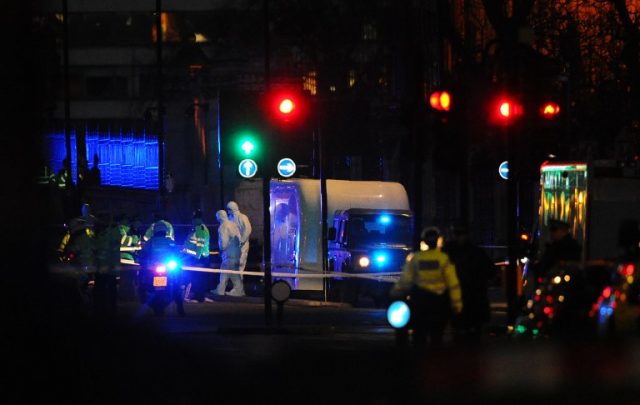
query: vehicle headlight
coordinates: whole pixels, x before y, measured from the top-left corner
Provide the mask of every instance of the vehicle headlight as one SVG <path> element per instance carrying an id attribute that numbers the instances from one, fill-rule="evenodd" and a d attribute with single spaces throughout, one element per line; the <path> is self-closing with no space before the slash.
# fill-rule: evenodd
<path id="1" fill-rule="evenodd" d="M 369 266 L 370 264 L 370 260 L 367 256 L 363 256 L 359 258 L 358 263 L 360 267 L 365 268 Z"/>

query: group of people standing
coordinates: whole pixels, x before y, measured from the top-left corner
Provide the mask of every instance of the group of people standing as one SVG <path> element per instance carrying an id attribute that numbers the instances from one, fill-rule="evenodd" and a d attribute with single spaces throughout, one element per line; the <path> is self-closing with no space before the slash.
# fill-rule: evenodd
<path id="1" fill-rule="evenodd" d="M 483 249 L 472 243 L 468 229 L 463 226 L 452 226 L 449 240 L 445 241 L 438 228 L 432 227 L 426 228 L 421 235 L 422 248 L 408 257 L 399 280 L 391 290 L 392 299 L 410 296 L 415 327 L 413 341 L 418 346 L 428 346 L 436 347 L 441 346 L 446 325 L 451 321 L 455 341 L 467 343 L 477 342 L 481 336 L 483 328 L 490 319 L 490 303 L 488 291 L 491 280 L 497 277 L 497 268 Z M 550 239 L 539 258 L 531 264 L 531 286 L 537 286 L 555 266 L 564 263 L 576 262 L 580 260 L 582 249 L 571 233 L 568 222 L 550 218 L 548 225 Z"/>
<path id="2" fill-rule="evenodd" d="M 124 215 L 98 219 L 92 214 L 89 204 L 84 203 L 81 209 L 81 215 L 70 220 L 58 249 L 58 257 L 63 261 L 72 261 L 81 266 L 95 266 L 97 275 L 102 271 L 111 274 L 115 274 L 123 261 L 132 263 L 136 261 L 136 257 L 143 258 L 149 256 L 153 245 L 163 245 L 155 242 L 159 238 L 164 238 L 171 248 L 182 253 L 186 266 L 210 267 L 210 231 L 204 222 L 201 210 L 194 211 L 192 218 L 192 227 L 181 249 L 176 248 L 174 227 L 162 213 L 155 213 L 153 222 L 142 233 L 141 223 L 130 223 Z M 252 230 L 251 223 L 247 215 L 241 212 L 236 201 L 229 201 L 226 206 L 227 210 L 216 211 L 216 218 L 219 224 L 218 231 L 218 243 L 221 273 L 218 286 L 210 292 L 217 295 L 245 296 L 242 278 L 238 272 L 245 269 L 249 250 L 249 240 Z M 185 300 L 203 302 L 212 282 L 212 274 L 205 272 L 190 272 L 185 278 L 186 285 Z M 233 288 L 226 292 L 230 280 Z M 115 294 L 115 284 L 113 288 Z"/>

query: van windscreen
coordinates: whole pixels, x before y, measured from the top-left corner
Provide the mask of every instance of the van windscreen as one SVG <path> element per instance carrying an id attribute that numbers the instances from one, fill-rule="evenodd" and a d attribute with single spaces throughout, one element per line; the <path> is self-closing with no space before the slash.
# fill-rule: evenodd
<path id="1" fill-rule="evenodd" d="M 412 235 L 411 218 L 403 215 L 385 214 L 364 214 L 351 216 L 347 224 L 347 241 L 350 246 L 354 246 L 376 244 L 401 245 L 410 245 Z"/>

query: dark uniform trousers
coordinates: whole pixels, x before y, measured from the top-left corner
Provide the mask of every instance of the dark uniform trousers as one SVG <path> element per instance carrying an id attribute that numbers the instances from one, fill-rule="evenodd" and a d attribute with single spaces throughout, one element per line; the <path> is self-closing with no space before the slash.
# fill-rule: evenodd
<path id="1" fill-rule="evenodd" d="M 411 309 L 413 314 L 412 328 L 414 332 L 413 339 L 415 346 L 425 346 L 429 337 L 431 347 L 437 347 L 442 345 L 444 331 L 447 323 L 451 315 L 451 307 L 449 295 L 446 291 L 442 294 L 438 294 L 421 289 L 416 288 L 411 295 Z"/>

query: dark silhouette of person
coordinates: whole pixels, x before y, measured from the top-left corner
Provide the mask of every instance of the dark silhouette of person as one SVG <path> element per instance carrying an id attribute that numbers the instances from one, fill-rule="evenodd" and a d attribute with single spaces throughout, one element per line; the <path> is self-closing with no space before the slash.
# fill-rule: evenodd
<path id="1" fill-rule="evenodd" d="M 634 261 L 640 259 L 640 231 L 638 221 L 634 219 L 628 219 L 620 222 L 618 230 L 618 237 L 619 259 L 625 261 Z"/>
<path id="2" fill-rule="evenodd" d="M 101 182 L 101 176 L 99 166 L 99 158 L 97 152 L 93 157 L 93 165 L 89 172 L 88 179 L 88 184 L 91 186 L 99 186 Z"/>
<path id="3" fill-rule="evenodd" d="M 463 309 L 456 322 L 456 337 L 463 342 L 476 342 L 481 336 L 483 327 L 490 319 L 490 305 L 488 291 L 490 281 L 495 275 L 496 269 L 493 263 L 484 250 L 473 243 L 470 237 L 469 231 L 465 225 L 453 225 L 451 229 L 451 239 L 444 244 L 443 251 L 448 254 L 456 269 L 462 293 Z"/>
<path id="4" fill-rule="evenodd" d="M 573 237 L 569 231 L 570 227 L 568 223 L 560 220 L 550 219 L 548 223 L 550 237 L 550 241 L 543 252 L 537 264 L 534 268 L 536 277 L 543 277 L 555 266 L 563 262 L 570 261 L 579 261 L 581 258 L 582 249 L 578 242 Z"/>

